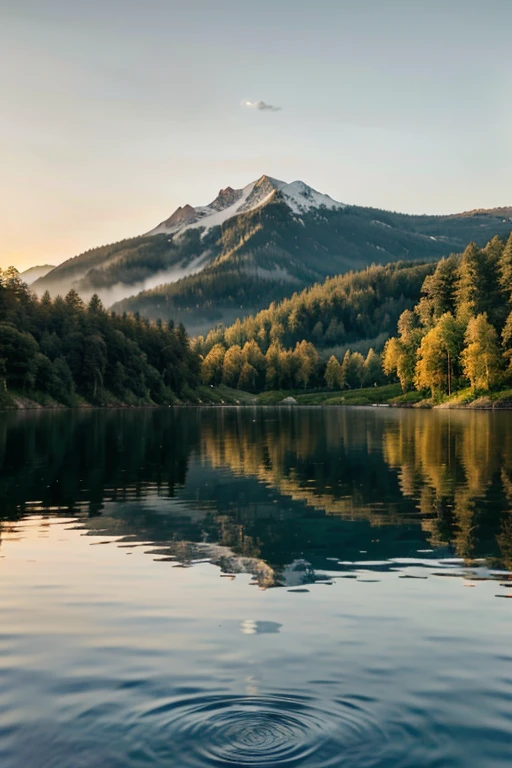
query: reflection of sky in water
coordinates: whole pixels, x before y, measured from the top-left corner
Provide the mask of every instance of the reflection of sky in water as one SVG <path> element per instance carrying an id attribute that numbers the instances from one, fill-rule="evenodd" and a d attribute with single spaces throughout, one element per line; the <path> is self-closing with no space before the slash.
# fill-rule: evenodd
<path id="1" fill-rule="evenodd" d="M 337 765 L 332 756 L 350 755 L 349 765 L 432 766 L 507 765 L 512 671 L 509 643 L 512 620 L 507 602 L 494 596 L 508 591 L 495 580 L 474 580 L 469 590 L 463 578 L 441 578 L 432 574 L 461 572 L 459 559 L 399 558 L 392 561 L 323 561 L 332 583 L 309 583 L 307 592 L 255 589 L 251 575 L 241 572 L 226 580 L 219 567 L 203 560 L 184 570 L 154 557 L 147 545 L 125 548 L 118 539 L 88 533 L 71 519 L 32 519 L 2 526 L 0 608 L 3 618 L 0 648 L 0 717 L 2 766 L 72 765 L 71 756 L 79 755 L 84 765 L 169 765 L 179 754 L 182 765 L 206 766 L 214 755 L 226 760 L 235 745 L 248 760 L 299 744 L 304 766 Z M 481 718 L 481 700 L 486 704 L 486 719 Z M 399 578 L 405 574 L 429 578 Z"/>
<path id="2" fill-rule="evenodd" d="M 248 635 L 261 634 L 269 634 L 278 633 L 280 630 L 282 625 L 276 622 L 262 621 L 257 621 L 250 619 L 246 619 L 240 625 L 240 631 L 244 634 Z"/>

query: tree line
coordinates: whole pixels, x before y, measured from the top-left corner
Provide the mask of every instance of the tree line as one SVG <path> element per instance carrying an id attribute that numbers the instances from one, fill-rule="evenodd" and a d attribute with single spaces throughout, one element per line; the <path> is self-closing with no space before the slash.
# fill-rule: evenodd
<path id="1" fill-rule="evenodd" d="M 484 392 L 512 381 L 512 233 L 506 243 L 496 236 L 483 249 L 472 243 L 462 252 L 429 264 L 397 263 L 370 267 L 326 280 L 227 327 L 217 327 L 190 345 L 184 326 L 105 310 L 96 294 L 86 305 L 74 290 L 52 300 L 47 292 L 39 301 L 24 284 L 14 267 L 0 273 L 0 390 L 42 393 L 69 406 L 82 397 L 92 403 L 166 403 L 189 397 L 199 382 L 213 386 L 221 384 L 252 392 L 275 389 L 328 388 L 334 390 L 371 386 L 398 379 L 404 389 L 430 390 L 434 399 L 467 387 Z"/>
<path id="2" fill-rule="evenodd" d="M 288 298 L 226 328 L 219 326 L 196 340 L 196 348 L 202 357 L 201 373 L 204 383 L 212 385 L 224 384 L 254 392 L 266 389 L 288 389 L 329 386 L 330 390 L 378 385 L 386 381 L 378 351 L 395 328 L 398 319 L 405 309 L 412 308 L 419 299 L 424 278 L 435 270 L 435 264 L 412 264 L 396 263 L 385 266 L 371 266 L 359 272 L 354 272 L 328 279 Z M 366 347 L 365 354 L 344 348 L 362 341 Z"/>
<path id="3" fill-rule="evenodd" d="M 271 303 L 268 308 L 235 323 L 227 328 L 219 326 L 198 340 L 198 349 L 204 356 L 218 343 L 227 349 L 235 345 L 242 346 L 249 341 L 255 341 L 264 355 L 273 344 L 289 350 L 306 338 L 321 351 L 384 335 L 384 340 L 395 330 L 398 318 L 405 309 L 411 309 L 419 299 L 424 278 L 435 270 L 435 263 L 415 264 L 398 262 L 383 266 L 373 265 L 357 272 L 352 271 L 326 280 L 291 296 L 278 303 Z"/>
<path id="4" fill-rule="evenodd" d="M 12 267 L 0 272 L 0 391 L 42 394 L 66 405 L 75 405 L 82 399 L 95 404 L 124 403 L 128 404 L 145 403 L 165 404 L 189 395 L 199 382 L 199 356 L 191 348 L 184 327 L 158 321 L 153 323 L 139 316 L 119 315 L 106 311 L 96 294 L 86 305 L 75 291 L 71 290 L 64 298 L 58 296 L 53 301 L 47 291 L 39 301 L 21 279 L 17 270 Z"/>
<path id="5" fill-rule="evenodd" d="M 462 254 L 454 254 L 434 264 L 373 266 L 359 272 L 331 278 L 226 328 L 219 327 L 197 340 L 196 346 L 202 357 L 201 375 L 204 382 L 213 385 L 221 383 L 255 392 L 265 389 L 293 389 L 326 386 L 332 390 L 379 385 L 397 379 L 404 389 L 430 390 L 433 398 L 470 386 L 473 391 L 486 391 L 512 383 L 512 233 L 506 243 L 497 236 L 482 248 L 471 242 Z M 349 348 L 363 339 L 367 341 L 367 355 Z M 397 327 L 398 335 L 388 338 Z"/>
<path id="6" fill-rule="evenodd" d="M 311 342 L 304 340 L 297 342 L 294 348 L 286 349 L 277 344 L 272 344 L 264 355 L 256 341 L 252 340 L 246 342 L 243 347 L 235 344 L 227 349 L 221 344 L 216 344 L 204 358 L 201 365 L 201 376 L 204 383 L 213 386 L 221 384 L 251 392 L 258 392 L 264 390 L 310 388 L 327 386 L 333 390 L 377 385 L 385 383 L 386 377 L 383 371 L 381 354 L 376 353 L 371 347 L 365 358 L 361 353 L 347 350 L 340 362 L 333 354 L 326 363 L 322 361 L 320 354 Z"/>
<path id="7" fill-rule="evenodd" d="M 449 395 L 469 386 L 473 392 L 485 392 L 508 385 L 512 382 L 512 233 L 506 243 L 496 236 L 483 249 L 471 242 L 462 254 L 441 259 L 433 273 L 424 279 L 421 299 L 412 310 L 404 311 L 397 322 L 397 335 L 389 339 L 384 349 L 383 364 L 385 373 L 398 379 L 404 389 L 429 390 L 433 398 Z"/>

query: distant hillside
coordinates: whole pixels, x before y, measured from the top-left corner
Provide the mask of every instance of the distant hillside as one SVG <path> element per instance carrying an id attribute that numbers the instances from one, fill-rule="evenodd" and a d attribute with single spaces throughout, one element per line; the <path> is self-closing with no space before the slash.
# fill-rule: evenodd
<path id="1" fill-rule="evenodd" d="M 35 266 L 28 269 L 21 273 L 21 277 L 26 284 L 30 285 L 37 280 L 44 277 L 51 271 L 55 268 L 53 265 L 44 265 L 40 266 Z"/>
<path id="2" fill-rule="evenodd" d="M 327 277 L 374 264 L 405 260 L 429 261 L 462 250 L 469 238 L 483 244 L 496 232 L 508 235 L 512 222 L 489 214 L 457 217 L 418 217 L 354 207 L 304 214 L 299 222 L 282 203 L 276 201 L 257 212 L 238 217 L 225 224 L 219 239 L 221 254 L 208 266 L 193 276 L 143 292 L 115 305 L 117 311 L 139 312 L 148 318 L 173 317 L 183 322 L 192 334 L 203 333 L 218 323 L 230 324 L 238 317 L 243 318 L 266 306 Z"/>
<path id="3" fill-rule="evenodd" d="M 512 226 L 512 209 L 504 208 L 443 216 L 415 216 L 341 204 L 301 182 L 289 184 L 264 176 L 241 190 L 223 189 L 212 203 L 204 207 L 183 206 L 146 235 L 88 251 L 66 262 L 35 282 L 33 288 L 39 293 L 64 294 L 73 286 L 85 299 L 96 293 L 117 312 L 138 312 L 149 318 L 171 318 L 183 322 L 191 333 L 203 333 L 220 322 L 227 324 L 247 315 L 327 277 L 379 263 L 408 260 L 427 261 L 461 250 L 471 239 L 482 245 L 495 234 L 507 236 Z"/>
<path id="4" fill-rule="evenodd" d="M 403 393 L 415 386 L 419 395 L 412 394 L 417 401 L 423 399 L 429 389 L 433 403 L 460 390 L 472 390 L 463 394 L 464 401 L 478 398 L 479 393 L 501 392 L 506 401 L 512 377 L 512 237 L 505 242 L 496 235 L 481 249 L 472 241 L 462 253 L 425 264 L 393 264 L 371 267 L 327 280 L 226 328 L 218 327 L 195 341 L 202 358 L 201 375 L 205 384 L 223 384 L 253 391 L 302 389 L 325 386 L 333 390 L 375 387 L 386 382 L 388 376 L 399 380 Z M 399 335 L 389 339 L 396 327 Z"/>
<path id="5" fill-rule="evenodd" d="M 394 333 L 398 319 L 404 310 L 410 309 L 419 301 L 425 277 L 435 270 L 436 264 L 432 262 L 427 264 L 394 263 L 383 266 L 371 266 L 359 272 L 354 272 L 328 279 L 265 309 L 226 328 L 220 327 L 209 332 L 206 337 L 198 339 L 198 348 L 204 356 L 218 343 L 228 348 L 236 344 L 242 347 L 248 342 L 255 341 L 262 352 L 266 353 L 273 343 L 285 349 L 291 349 L 304 339 L 312 343 L 325 358 L 335 348 L 349 346 L 353 349 L 365 341 L 367 349 L 371 344 L 382 347 L 387 337 Z"/>

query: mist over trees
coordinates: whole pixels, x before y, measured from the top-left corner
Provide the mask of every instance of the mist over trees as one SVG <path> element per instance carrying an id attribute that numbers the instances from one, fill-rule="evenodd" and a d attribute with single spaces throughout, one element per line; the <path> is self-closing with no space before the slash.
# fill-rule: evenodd
<path id="1" fill-rule="evenodd" d="M 328 389 L 334 391 L 376 386 L 398 380 L 404 392 L 415 389 L 438 399 L 469 387 L 474 395 L 512 384 L 512 234 L 506 242 L 495 236 L 483 249 L 471 242 L 461 254 L 455 254 L 431 264 L 401 263 L 370 267 L 326 280 L 231 325 L 217 327 L 190 345 L 183 325 L 106 311 L 96 294 L 86 305 L 74 289 L 52 301 L 48 293 L 37 300 L 13 267 L 0 273 L 0 389 L 21 393 L 38 392 L 70 406 L 81 399 L 97 404 L 169 403 L 189 398 L 199 383 L 215 387 L 221 385 L 245 391 Z"/>
<path id="2" fill-rule="evenodd" d="M 71 290 L 64 298 L 58 297 L 52 300 L 47 292 L 39 301 L 31 292 L 13 267 L 0 272 L 0 390 L 28 395 L 32 392 L 43 394 L 62 404 L 75 405 L 82 399 L 94 404 L 124 403 L 129 404 L 149 403 L 163 404 L 172 402 L 178 397 L 186 397 L 198 383 L 199 357 L 190 348 L 184 326 L 174 327 L 173 323 L 152 323 L 138 316 L 120 316 L 107 312 L 95 294 L 86 305 L 75 291 Z"/>

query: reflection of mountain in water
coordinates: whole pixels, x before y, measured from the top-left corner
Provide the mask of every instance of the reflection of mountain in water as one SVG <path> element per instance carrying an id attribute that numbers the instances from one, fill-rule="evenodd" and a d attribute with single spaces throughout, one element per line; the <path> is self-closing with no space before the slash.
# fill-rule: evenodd
<path id="1" fill-rule="evenodd" d="M 316 579 L 328 560 L 335 569 L 337 560 L 379 559 L 413 556 L 425 546 L 446 547 L 463 557 L 499 555 L 511 566 L 512 562 L 512 446 L 507 434 L 510 415 L 469 412 L 443 413 L 362 409 L 211 409 L 149 410 L 4 414 L 0 426 L 0 502 L 4 519 L 32 513 L 74 515 L 88 531 L 122 538 L 125 544 L 141 542 L 159 558 L 186 564 L 205 557 L 219 564 L 225 572 L 250 572 L 260 584 L 299 584 Z"/>

